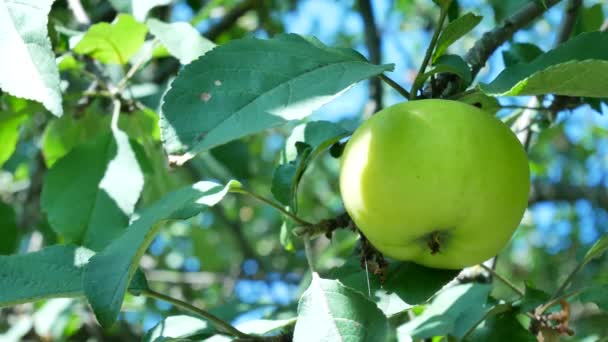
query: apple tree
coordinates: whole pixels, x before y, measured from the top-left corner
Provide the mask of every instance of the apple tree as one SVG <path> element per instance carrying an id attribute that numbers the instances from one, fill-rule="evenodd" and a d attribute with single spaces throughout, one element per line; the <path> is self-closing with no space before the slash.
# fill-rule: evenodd
<path id="1" fill-rule="evenodd" d="M 354 1 L 222 0 L 212 1 L 178 0 L 0 0 L 0 340 L 206 341 L 606 341 L 608 330 L 608 118 L 608 37 L 608 6 L 603 0 L 360 0 Z"/>

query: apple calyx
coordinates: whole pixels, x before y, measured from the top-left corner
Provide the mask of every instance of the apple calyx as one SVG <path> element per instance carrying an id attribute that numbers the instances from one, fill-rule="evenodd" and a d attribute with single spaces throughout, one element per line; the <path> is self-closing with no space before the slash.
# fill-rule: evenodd
<path id="1" fill-rule="evenodd" d="M 444 244 L 448 237 L 448 232 L 445 230 L 435 230 L 430 233 L 425 235 L 422 239 L 426 241 L 426 244 L 430 250 L 430 253 L 433 255 L 440 253 L 442 245 Z"/>

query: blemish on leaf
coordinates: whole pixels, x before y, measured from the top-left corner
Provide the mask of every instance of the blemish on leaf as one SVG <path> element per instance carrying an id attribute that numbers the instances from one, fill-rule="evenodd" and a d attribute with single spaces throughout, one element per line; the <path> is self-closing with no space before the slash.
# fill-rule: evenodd
<path id="1" fill-rule="evenodd" d="M 197 143 L 201 141 L 205 138 L 206 134 L 206 133 L 203 132 L 196 136 L 195 140 Z"/>
<path id="2" fill-rule="evenodd" d="M 204 92 L 200 94 L 200 100 L 206 102 L 207 102 L 211 99 L 212 95 L 211 94 L 207 92 Z"/>
<path id="3" fill-rule="evenodd" d="M 222 84 L 223 83 L 219 80 L 215 80 L 214 82 L 215 86 L 221 86 Z"/>

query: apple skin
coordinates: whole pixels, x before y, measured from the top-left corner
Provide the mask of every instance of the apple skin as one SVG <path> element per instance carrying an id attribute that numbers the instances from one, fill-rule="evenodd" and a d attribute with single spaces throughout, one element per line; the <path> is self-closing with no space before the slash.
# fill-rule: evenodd
<path id="1" fill-rule="evenodd" d="M 431 99 L 401 103 L 382 110 L 366 121 L 355 131 L 346 146 L 341 159 L 340 189 L 345 208 L 362 233 L 380 252 L 395 259 L 414 262 L 425 266 L 446 269 L 457 269 L 478 264 L 494 256 L 506 245 L 520 221 L 527 206 L 530 184 L 529 166 L 525 151 L 513 132 L 497 118 L 473 106 L 455 101 Z"/>

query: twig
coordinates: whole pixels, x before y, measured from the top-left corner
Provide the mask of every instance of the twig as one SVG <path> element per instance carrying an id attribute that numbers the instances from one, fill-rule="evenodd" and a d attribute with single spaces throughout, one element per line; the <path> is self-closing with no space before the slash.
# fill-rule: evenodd
<path id="1" fill-rule="evenodd" d="M 201 309 L 181 300 L 163 294 L 150 289 L 142 291 L 142 295 L 167 302 L 203 318 L 209 321 L 213 324 L 220 330 L 233 336 L 240 338 L 251 339 L 255 339 L 255 337 L 242 332 L 220 318 L 207 311 Z"/>
<path id="2" fill-rule="evenodd" d="M 474 79 L 480 70 L 486 63 L 489 58 L 502 44 L 511 39 L 515 32 L 527 26 L 543 14 L 550 8 L 562 0 L 545 0 L 543 1 L 531 1 L 505 20 L 503 24 L 484 34 L 464 56 L 464 60 L 470 65 L 472 73 L 472 79 Z M 455 87 L 451 88 L 449 83 L 456 82 L 456 78 L 449 74 L 440 74 L 437 78 L 435 96 L 449 97 L 454 95 L 453 90 L 458 89 Z M 430 87 L 425 88 L 425 95 L 429 95 L 431 90 Z"/>
<path id="3" fill-rule="evenodd" d="M 499 280 L 509 287 L 511 289 L 518 294 L 523 297 L 525 294 L 525 292 L 517 287 L 513 283 L 496 272 L 490 267 L 482 263 L 482 264 L 478 265 L 488 272 L 495 278 Z"/>
<path id="4" fill-rule="evenodd" d="M 374 64 L 381 64 L 381 42 L 380 38 L 374 17 L 374 15 L 370 0 L 358 0 L 358 7 L 364 23 L 365 31 L 365 41 L 369 55 L 370 62 Z M 372 113 L 382 109 L 383 105 L 383 95 L 381 78 L 372 78 L 370 81 L 369 90 L 370 98 L 375 104 Z"/>
<path id="5" fill-rule="evenodd" d="M 293 213 L 288 211 L 279 204 L 271 200 L 264 197 L 242 188 L 232 189 L 231 192 L 244 194 L 250 196 L 255 199 L 271 206 L 282 213 L 290 218 L 298 224 L 305 226 L 312 226 L 313 224 L 299 217 Z"/>
<path id="6" fill-rule="evenodd" d="M 565 13 L 564 18 L 556 39 L 555 46 L 557 46 L 568 40 L 571 35 L 577 18 L 579 10 L 582 4 L 582 0 L 568 0 Z M 551 111 L 551 117 L 554 121 L 558 112 L 570 106 L 569 104 L 578 100 L 576 97 L 572 97 L 560 95 L 556 95 L 550 107 Z"/>
<path id="7" fill-rule="evenodd" d="M 381 74 L 380 76 L 379 74 L 379 78 L 390 86 L 398 92 L 405 98 L 407 99 L 410 97 L 410 93 L 404 88 L 395 81 L 390 78 L 384 74 Z"/>
<path id="8" fill-rule="evenodd" d="M 78 24 L 83 25 L 90 25 L 91 21 L 84 9 L 82 5 L 80 0 L 67 0 L 68 6 L 72 12 Z"/>
<path id="9" fill-rule="evenodd" d="M 555 45 L 558 45 L 566 41 L 570 38 L 571 34 L 577 19 L 579 10 L 582 4 L 582 0 L 568 0 L 566 7 L 565 17 L 561 25 L 560 30 L 557 36 Z"/>
<path id="10" fill-rule="evenodd" d="M 246 0 L 237 5 L 230 11 L 223 16 L 222 19 L 209 29 L 205 34 L 206 37 L 211 40 L 215 40 L 219 35 L 230 28 L 235 24 L 237 20 L 249 11 L 256 8 L 256 6 L 262 4 L 262 0 Z"/>
<path id="11" fill-rule="evenodd" d="M 430 43 L 427 49 L 416 78 L 413 83 L 410 93 L 410 99 L 415 99 L 422 82 L 421 80 L 423 76 L 427 66 L 431 58 L 433 52 L 440 33 L 442 30 L 444 22 L 447 16 L 448 12 L 447 8 L 442 7 L 439 20 L 435 28 L 435 30 Z"/>
<path id="12" fill-rule="evenodd" d="M 527 26 L 539 17 L 550 8 L 562 0 L 546 0 L 544 1 L 531 1 L 507 19 L 504 24 L 484 34 L 467 53 L 464 58 L 467 63 L 471 66 L 472 77 L 474 78 L 497 48 L 512 37 L 515 32 Z"/>

